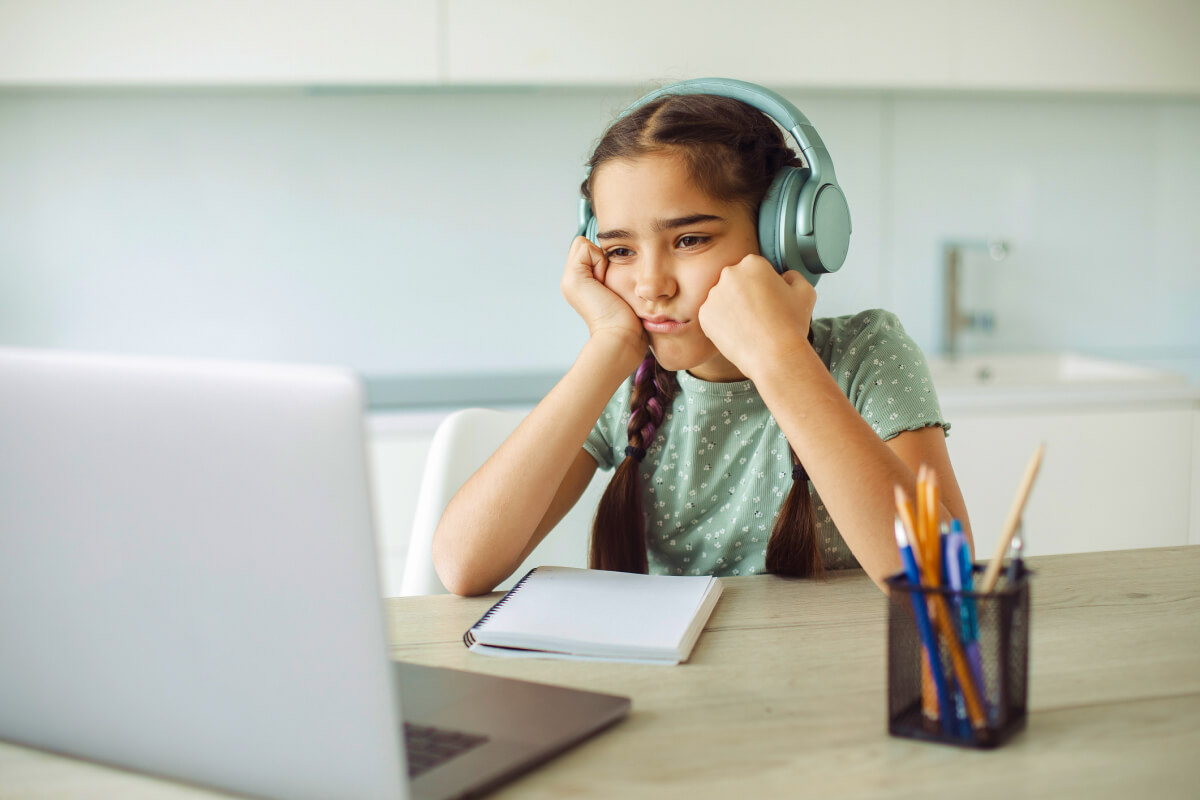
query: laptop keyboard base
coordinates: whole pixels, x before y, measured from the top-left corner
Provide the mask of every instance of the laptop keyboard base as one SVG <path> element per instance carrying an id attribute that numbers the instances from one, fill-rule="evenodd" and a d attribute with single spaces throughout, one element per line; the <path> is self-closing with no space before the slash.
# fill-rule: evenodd
<path id="1" fill-rule="evenodd" d="M 404 729 L 409 778 L 414 778 L 434 768 L 487 742 L 489 737 L 464 732 L 404 722 Z"/>

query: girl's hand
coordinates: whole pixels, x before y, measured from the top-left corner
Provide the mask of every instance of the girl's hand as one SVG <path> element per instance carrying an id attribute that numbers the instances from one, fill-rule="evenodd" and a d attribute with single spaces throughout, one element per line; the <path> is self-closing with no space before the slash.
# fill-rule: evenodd
<path id="1" fill-rule="evenodd" d="M 797 272 L 788 269 L 781 275 L 760 255 L 748 255 L 737 264 L 725 268 L 699 310 L 699 322 L 705 334 L 722 354 L 751 380 L 756 380 L 761 371 L 785 362 L 799 348 L 809 348 L 807 338 L 816 299 L 815 288 Z"/>
<path id="2" fill-rule="evenodd" d="M 646 333 L 638 316 L 624 300 L 604 284 L 608 261 L 603 251 L 585 237 L 579 236 L 572 242 L 561 284 L 561 290 L 565 298 L 584 320 L 592 337 L 613 336 L 627 345 L 632 369 L 644 358 L 647 345 Z"/>

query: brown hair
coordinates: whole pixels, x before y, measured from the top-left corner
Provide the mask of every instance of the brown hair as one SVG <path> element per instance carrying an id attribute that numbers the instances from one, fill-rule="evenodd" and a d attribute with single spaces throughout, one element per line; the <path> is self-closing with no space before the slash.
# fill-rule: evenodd
<path id="1" fill-rule="evenodd" d="M 691 180 L 710 197 L 726 202 L 740 202 L 754 220 L 771 181 L 783 166 L 803 166 L 771 118 L 739 100 L 709 95 L 666 95 L 621 117 L 605 132 L 588 163 L 590 171 L 580 190 L 591 201 L 591 180 L 599 166 L 611 160 L 630 159 L 652 154 L 672 154 L 683 158 Z M 593 527 L 589 561 L 591 568 L 644 573 L 648 570 L 646 521 L 643 511 L 640 464 L 679 388 L 674 373 L 665 370 L 649 352 L 633 376 L 626 456 L 617 468 L 599 504 Z M 781 507 L 767 546 L 766 567 L 769 572 L 798 576 L 817 576 L 823 573 L 823 558 L 816 542 L 815 521 L 807 476 L 792 451 L 796 479 Z"/>

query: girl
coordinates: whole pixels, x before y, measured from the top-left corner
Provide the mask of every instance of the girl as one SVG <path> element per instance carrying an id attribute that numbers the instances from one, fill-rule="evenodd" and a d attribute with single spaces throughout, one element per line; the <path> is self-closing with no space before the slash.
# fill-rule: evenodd
<path id="1" fill-rule="evenodd" d="M 812 319 L 816 289 L 794 270 L 780 274 L 759 254 L 757 213 L 773 177 L 784 166 L 802 166 L 771 118 L 737 99 L 707 94 L 666 94 L 620 117 L 598 142 L 582 190 L 596 218 L 594 241 L 578 236 L 571 245 L 561 283 L 563 295 L 588 324 L 589 338 L 571 369 L 449 503 L 433 539 L 434 564 L 445 587 L 462 596 L 487 592 L 511 574 L 580 497 L 598 466 L 617 470 L 597 510 L 589 561 L 594 568 L 673 574 L 749 575 L 766 571 L 796 576 L 819 576 L 825 568 L 862 567 L 877 584 L 901 567 L 893 536 L 894 484 L 913 494 L 920 464 L 934 468 L 942 489 L 943 514 L 962 519 L 969 540 L 969 525 L 944 442 L 947 430 L 921 353 L 892 314 L 878 310 L 833 319 Z"/>

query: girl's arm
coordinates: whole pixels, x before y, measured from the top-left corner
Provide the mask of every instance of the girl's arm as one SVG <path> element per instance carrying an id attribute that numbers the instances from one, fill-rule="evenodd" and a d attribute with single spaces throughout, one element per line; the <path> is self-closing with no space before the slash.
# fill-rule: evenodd
<path id="1" fill-rule="evenodd" d="M 936 470 L 944 515 L 961 519 L 968 542 L 972 542 L 966 508 L 949 459 L 942 427 L 931 427 L 902 433 L 884 443 L 840 390 L 816 352 L 807 346 L 780 359 L 776 368 L 763 371 L 753 380 L 806 470 L 842 536 L 868 575 L 883 589 L 883 579 L 901 568 L 893 531 L 896 511 L 892 487 L 901 485 L 910 497 L 915 497 L 916 473 L 922 462 Z"/>
<path id="2" fill-rule="evenodd" d="M 434 565 L 444 585 L 458 595 L 484 594 L 508 577 L 574 504 L 589 483 L 597 464 L 582 446 L 609 399 L 642 360 L 645 353 L 645 335 L 637 316 L 618 296 L 602 284 L 607 264 L 601 251 L 581 236 L 573 242 L 562 284 L 563 293 L 589 325 L 590 337 L 572 367 L 490 458 L 451 499 L 433 536 Z"/>
<path id="3" fill-rule="evenodd" d="M 965 506 L 949 458 L 940 426 L 903 433 L 884 443 L 847 398 L 806 338 L 816 296 L 813 287 L 792 270 L 780 277 L 762 257 L 752 256 L 725 270 L 700 311 L 701 326 L 720 351 L 754 383 L 810 477 L 843 538 L 869 576 L 884 589 L 883 579 L 901 568 L 893 532 L 895 511 L 893 486 L 898 484 L 915 497 L 916 473 L 922 462 L 936 470 L 945 515 L 961 519 L 968 542 L 972 542 Z"/>

